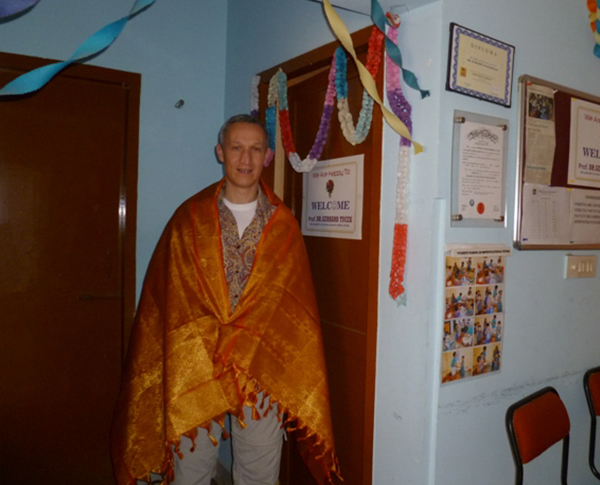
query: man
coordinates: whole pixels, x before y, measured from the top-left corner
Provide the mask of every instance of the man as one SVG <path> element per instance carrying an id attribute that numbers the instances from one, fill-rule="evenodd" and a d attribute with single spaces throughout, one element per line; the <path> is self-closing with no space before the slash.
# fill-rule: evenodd
<path id="1" fill-rule="evenodd" d="M 328 392 L 319 321 L 307 257 L 299 227 L 290 211 L 259 179 L 270 154 L 265 128 L 253 117 L 239 114 L 226 122 L 220 132 L 216 152 L 225 169 L 225 178 L 190 198 L 179 207 L 165 229 L 149 265 L 137 313 L 112 434 L 112 458 L 118 485 L 135 484 L 137 479 L 148 479 L 150 472 L 161 473 L 169 483 L 208 485 L 216 467 L 216 449 L 227 413 L 233 416 L 234 483 L 241 485 L 277 483 L 282 442 L 281 417 L 305 436 L 303 456 L 319 482 L 329 481 L 331 472 L 339 474 L 329 414 Z"/>

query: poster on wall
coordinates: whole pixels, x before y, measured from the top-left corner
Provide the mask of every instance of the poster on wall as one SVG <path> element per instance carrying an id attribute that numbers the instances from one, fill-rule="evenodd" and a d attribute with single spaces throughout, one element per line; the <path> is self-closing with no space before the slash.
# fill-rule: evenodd
<path id="1" fill-rule="evenodd" d="M 303 235 L 362 240 L 363 181 L 363 172 L 364 154 L 340 158 L 320 161 L 315 164 L 313 170 L 303 175 L 303 198 L 302 231 Z"/>
<path id="2" fill-rule="evenodd" d="M 504 295 L 506 280 L 505 269 L 506 257 L 512 254 L 512 250 L 504 245 L 450 245 L 446 254 L 442 356 L 441 363 L 441 380 L 442 384 L 500 371 L 502 363 L 502 343 L 505 324 L 504 313 Z"/>

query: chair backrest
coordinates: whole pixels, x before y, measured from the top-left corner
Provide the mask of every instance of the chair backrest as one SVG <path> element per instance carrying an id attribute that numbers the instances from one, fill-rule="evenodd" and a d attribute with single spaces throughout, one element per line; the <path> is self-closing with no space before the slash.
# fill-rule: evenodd
<path id="1" fill-rule="evenodd" d="M 563 440 L 563 456 L 561 470 L 561 483 L 566 484 L 568 461 L 568 455 L 570 424 L 568 413 L 557 391 L 552 387 L 547 387 L 515 403 L 508 408 L 506 415 L 506 427 L 516 468 L 516 484 L 521 485 L 523 478 L 523 465 L 531 461 L 559 441 Z"/>
<path id="2" fill-rule="evenodd" d="M 586 392 L 586 396 L 588 399 L 588 403 L 590 411 L 595 416 L 600 415 L 600 366 L 587 371 L 584 376 L 584 388 Z"/>
<path id="3" fill-rule="evenodd" d="M 600 415 L 600 366 L 587 371 L 584 376 L 584 388 L 591 418 L 589 452 L 589 465 L 592 472 L 596 478 L 600 479 L 600 473 L 595 464 L 596 427 L 596 416 Z"/>

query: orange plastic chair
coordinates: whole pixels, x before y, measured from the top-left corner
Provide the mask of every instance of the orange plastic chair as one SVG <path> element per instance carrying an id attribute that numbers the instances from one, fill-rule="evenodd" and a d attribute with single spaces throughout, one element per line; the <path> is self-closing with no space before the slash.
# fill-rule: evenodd
<path id="1" fill-rule="evenodd" d="M 570 423 L 568 413 L 557 391 L 551 386 L 534 393 L 515 403 L 508 408 L 506 415 L 506 427 L 516 469 L 515 485 L 523 484 L 523 465 L 528 463 L 559 441 L 563 440 L 561 472 L 561 485 L 567 485 Z"/>
<path id="2" fill-rule="evenodd" d="M 595 465 L 596 424 L 597 420 L 596 416 L 600 415 L 600 366 L 587 371 L 584 376 L 584 388 L 591 417 L 589 455 L 589 465 L 594 476 L 600 480 L 600 473 Z"/>

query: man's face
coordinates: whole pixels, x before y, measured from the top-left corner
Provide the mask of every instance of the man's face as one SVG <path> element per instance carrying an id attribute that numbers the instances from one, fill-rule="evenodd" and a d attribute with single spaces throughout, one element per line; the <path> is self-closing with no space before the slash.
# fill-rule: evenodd
<path id="1" fill-rule="evenodd" d="M 230 126 L 226 134 L 223 146 L 217 145 L 216 149 L 219 160 L 224 163 L 226 183 L 226 195 L 231 202 L 240 203 L 249 201 L 234 200 L 238 195 L 252 193 L 255 199 L 256 193 L 251 190 L 257 188 L 263 167 L 269 157 L 270 153 L 264 131 L 260 126 L 243 122 L 238 122 Z"/>

